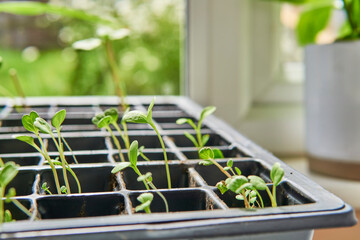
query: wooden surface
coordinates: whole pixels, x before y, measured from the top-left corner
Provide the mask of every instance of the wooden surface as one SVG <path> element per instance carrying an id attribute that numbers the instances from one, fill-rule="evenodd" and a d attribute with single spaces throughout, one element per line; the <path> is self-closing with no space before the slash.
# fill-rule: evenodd
<path id="1" fill-rule="evenodd" d="M 359 223 L 353 227 L 347 228 L 341 228 L 325 229 L 315 230 L 313 240 L 360 240 L 360 225 Z M 357 210 L 357 219 L 360 219 L 360 210 Z"/>

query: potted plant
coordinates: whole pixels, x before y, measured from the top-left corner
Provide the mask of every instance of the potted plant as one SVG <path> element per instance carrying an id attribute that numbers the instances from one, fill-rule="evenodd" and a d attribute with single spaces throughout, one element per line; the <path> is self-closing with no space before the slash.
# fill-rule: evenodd
<path id="1" fill-rule="evenodd" d="M 295 0 L 282 0 L 282 2 L 297 4 L 303 8 L 296 28 L 297 38 L 300 45 L 306 45 L 305 50 L 306 81 L 305 86 L 306 116 L 306 149 L 308 156 L 311 170 L 339 177 L 360 180 L 360 151 L 357 143 L 360 137 L 357 130 L 360 126 L 360 116 L 358 92 L 359 88 L 358 77 L 360 73 L 358 65 L 360 58 L 360 16 L 358 8 L 360 2 L 357 0 L 329 1 Z M 335 42 L 321 45 L 314 44 L 319 32 L 326 28 L 331 19 L 331 15 L 333 10 L 343 11 L 345 19 Z"/>

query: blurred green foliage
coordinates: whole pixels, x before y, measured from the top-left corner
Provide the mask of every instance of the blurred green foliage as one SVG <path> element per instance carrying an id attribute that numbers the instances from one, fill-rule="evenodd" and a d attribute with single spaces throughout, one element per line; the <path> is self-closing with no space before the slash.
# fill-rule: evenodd
<path id="1" fill-rule="evenodd" d="M 113 41 L 116 57 L 119 67 L 121 79 L 126 81 L 128 95 L 159 94 L 179 94 L 181 74 L 181 52 L 183 48 L 183 37 L 182 30 L 184 22 L 184 0 L 125 0 L 89 1 L 86 11 L 99 14 L 106 14 L 116 19 L 122 27 L 127 27 L 132 33 L 124 39 Z M 85 95 L 115 95 L 109 67 L 106 61 L 105 49 L 101 47 L 90 51 L 77 51 L 71 48 L 71 44 L 78 40 L 95 37 L 97 26 L 91 22 L 80 20 L 50 16 L 41 16 L 42 27 L 57 26 L 59 43 L 61 47 L 49 49 L 42 49 L 41 45 L 24 49 L 4 48 L 0 42 L 0 55 L 3 59 L 3 66 L 0 70 L 0 84 L 15 95 L 15 89 L 8 75 L 8 71 L 11 67 L 16 69 L 25 92 L 27 96 Z M 75 7 L 71 5 L 67 7 Z"/>

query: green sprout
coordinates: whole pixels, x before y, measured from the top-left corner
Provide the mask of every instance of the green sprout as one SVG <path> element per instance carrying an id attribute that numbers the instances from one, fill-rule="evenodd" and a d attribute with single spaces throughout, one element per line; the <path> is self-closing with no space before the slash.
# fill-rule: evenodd
<path id="1" fill-rule="evenodd" d="M 263 208 L 264 206 L 263 200 L 259 192 L 260 191 L 266 191 L 270 199 L 272 207 L 277 207 L 276 192 L 276 188 L 280 183 L 284 175 L 284 171 L 281 167 L 279 163 L 275 163 L 272 168 L 270 175 L 273 184 L 272 193 L 269 188 L 263 179 L 259 177 L 254 175 L 247 176 L 242 175 L 241 171 L 238 167 L 233 168 L 233 160 L 229 159 L 227 162 L 226 167 L 223 167 L 215 161 L 215 154 L 213 150 L 209 147 L 205 147 L 199 150 L 199 155 L 202 160 L 199 164 L 207 166 L 213 164 L 218 167 L 220 171 L 226 175 L 227 179 L 217 183 L 216 186 L 222 194 L 229 190 L 237 194 L 236 199 L 244 201 L 245 208 L 252 208 L 256 206 Z"/>
<path id="2" fill-rule="evenodd" d="M 153 197 L 154 197 L 152 193 L 143 193 L 137 197 L 137 200 L 142 203 L 136 207 L 135 210 L 136 212 L 144 210 L 145 212 L 150 214 L 151 212 L 150 207 L 151 201 L 152 203 Z"/>
<path id="3" fill-rule="evenodd" d="M 109 111 L 105 113 L 100 113 L 96 115 L 96 116 L 92 118 L 92 122 L 99 128 L 105 128 L 110 134 L 116 147 L 117 147 L 120 159 L 123 162 L 125 162 L 125 158 L 121 150 L 122 149 L 119 141 L 114 134 L 110 126 L 111 123 L 120 133 L 120 134 L 124 141 L 126 146 L 128 145 L 128 137 L 123 134 L 120 128 L 117 123 L 118 115 L 116 110 L 116 115 Z"/>
<path id="4" fill-rule="evenodd" d="M 33 110 L 30 114 L 22 116 L 22 123 L 25 129 L 35 134 L 40 144 L 40 148 L 34 141 L 33 137 L 24 135 L 25 136 L 15 136 L 15 138 L 19 140 L 27 143 L 36 149 L 46 159 L 52 170 L 57 191 L 58 194 L 65 193 L 61 189 L 58 176 L 56 170 L 55 165 L 60 165 L 63 170 L 63 176 L 65 184 L 67 190 L 66 193 L 71 193 L 67 175 L 67 170 L 73 176 L 77 184 L 78 192 L 81 193 L 81 186 L 79 181 L 76 175 L 70 167 L 65 157 L 64 152 L 63 139 L 64 139 L 61 135 L 61 125 L 65 119 L 66 114 L 66 110 L 60 110 L 55 114 L 51 120 L 51 125 L 55 128 L 55 132 L 57 135 L 57 139 L 52 130 L 51 126 Z M 45 147 L 44 142 L 40 134 L 41 133 L 49 134 L 53 141 L 58 151 L 60 157 L 60 161 L 56 159 L 51 159 Z"/>
<path id="5" fill-rule="evenodd" d="M 153 185 L 151 173 L 149 173 L 149 172 L 144 175 L 141 173 L 137 166 L 138 148 L 138 141 L 134 140 L 131 144 L 129 150 L 129 162 L 122 162 L 118 164 L 113 168 L 111 172 L 115 174 L 129 167 L 131 167 L 134 171 L 139 177 L 138 177 L 137 181 L 142 182 L 143 182 L 147 190 L 150 190 L 150 188 L 156 191 L 157 194 L 163 199 L 165 206 L 166 212 L 169 212 L 167 200 L 166 199 L 161 192 L 159 192 L 154 184 Z"/>
<path id="6" fill-rule="evenodd" d="M 155 103 L 155 99 L 154 97 L 148 108 L 147 115 L 139 111 L 133 110 L 135 111 L 130 111 L 124 114 L 122 120 L 126 122 L 137 123 L 146 123 L 150 125 L 156 133 L 160 142 L 163 152 L 166 170 L 167 180 L 168 184 L 168 188 L 171 189 L 171 182 L 170 173 L 169 169 L 167 156 L 164 142 L 156 126 L 153 121 L 152 116 L 152 109 Z"/>
<path id="7" fill-rule="evenodd" d="M 4 164 L 0 157 L 0 163 L 1 167 L 0 174 L 0 195 L 1 199 L 5 198 L 4 197 L 6 188 L 9 183 L 14 179 L 18 172 L 19 165 L 18 165 L 11 161 Z M 16 196 L 16 192 L 15 188 L 10 188 L 7 193 L 5 197 L 6 197 L 5 201 L 6 203 L 10 203 L 11 202 L 23 212 L 30 217 L 32 216 L 32 213 L 24 206 L 17 200 L 12 197 Z M 0 223 L 13 221 L 11 212 L 6 209 L 4 213 L 4 201 L 0 200 Z"/>
<path id="8" fill-rule="evenodd" d="M 215 106 L 208 106 L 203 109 L 200 115 L 200 117 L 197 125 L 194 123 L 192 119 L 188 118 L 180 118 L 175 122 L 180 125 L 187 123 L 196 131 L 196 138 L 188 132 L 184 132 L 184 135 L 199 149 L 200 149 L 205 146 L 209 139 L 209 135 L 208 134 L 204 135 L 201 134 L 201 129 L 203 120 L 208 116 L 215 112 L 216 108 Z"/>

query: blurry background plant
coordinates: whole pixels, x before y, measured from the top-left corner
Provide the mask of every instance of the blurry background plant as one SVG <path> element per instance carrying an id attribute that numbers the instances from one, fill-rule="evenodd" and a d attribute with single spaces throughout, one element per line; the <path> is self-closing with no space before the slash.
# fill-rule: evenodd
<path id="1" fill-rule="evenodd" d="M 15 95 L 15 88 L 10 80 L 8 72 L 11 67 L 17 69 L 19 77 L 27 96 L 54 95 L 104 95 L 115 94 L 109 66 L 107 62 L 104 46 L 87 51 L 76 51 L 71 47 L 74 42 L 84 39 L 92 38 L 97 36 L 98 25 L 93 22 L 50 14 L 35 16 L 22 16 L 5 13 L 0 13 L 0 55 L 3 59 L 3 67 L 0 72 L 1 85 Z M 126 82 L 128 94 L 179 94 L 181 74 L 181 54 L 183 46 L 184 0 L 108 0 L 98 1 L 94 0 L 68 1 L 50 0 L 49 4 L 83 10 L 88 13 L 104 17 L 114 18 L 122 27 L 130 29 L 130 34 L 125 38 L 112 41 L 116 60 L 119 66 L 119 77 Z"/>

